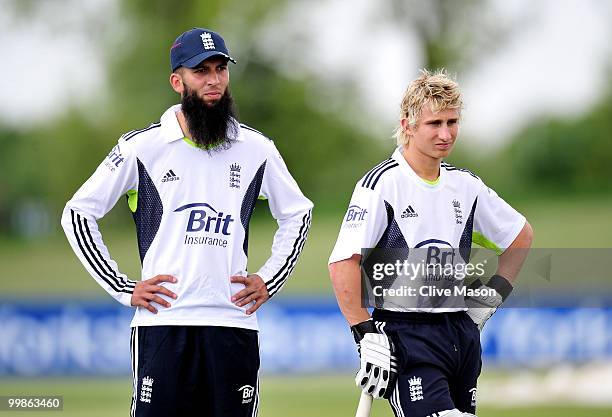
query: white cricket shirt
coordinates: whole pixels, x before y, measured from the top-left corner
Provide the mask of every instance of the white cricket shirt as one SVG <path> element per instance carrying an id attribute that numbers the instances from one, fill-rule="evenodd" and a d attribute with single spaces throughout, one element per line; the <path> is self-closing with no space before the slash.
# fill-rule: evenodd
<path id="1" fill-rule="evenodd" d="M 470 248 L 473 242 L 501 253 L 512 243 L 524 226 L 526 219 L 489 188 L 476 176 L 467 170 L 457 168 L 442 162 L 439 179 L 433 184 L 426 182 L 415 173 L 397 148 L 391 157 L 370 170 L 356 185 L 335 246 L 329 259 L 329 263 L 345 260 L 367 248 L 420 248 L 434 246 L 445 248 Z M 410 311 L 434 311 L 429 309 L 416 309 Z"/>
<path id="2" fill-rule="evenodd" d="M 271 140 L 247 126 L 236 123 L 237 133 L 230 148 L 208 153 L 185 140 L 176 116 L 180 104 L 165 111 L 160 121 L 146 128 L 124 134 L 106 158 L 66 205 L 62 218 L 62 225 L 73 249 L 87 270 L 108 293 L 121 303 L 129 306 L 136 282 L 120 272 L 103 241 L 96 222 L 114 206 L 120 197 L 126 195 L 135 220 L 142 267 L 141 280 L 161 274 L 177 276 L 178 282 L 162 284 L 178 295 L 176 301 L 160 295 L 173 305 L 169 308 L 159 307 L 156 315 L 143 308 L 136 308 L 132 326 L 168 325 L 210 325 L 257 329 L 256 315 L 246 316 L 246 307 L 237 307 L 229 299 L 244 286 L 230 283 L 230 276 L 247 274 L 248 231 L 250 218 L 258 197 L 267 198 L 271 212 L 279 226 L 274 238 L 271 256 L 257 273 L 264 279 L 271 297 L 281 289 L 294 268 L 305 242 L 311 221 L 312 204 L 301 192 Z"/>

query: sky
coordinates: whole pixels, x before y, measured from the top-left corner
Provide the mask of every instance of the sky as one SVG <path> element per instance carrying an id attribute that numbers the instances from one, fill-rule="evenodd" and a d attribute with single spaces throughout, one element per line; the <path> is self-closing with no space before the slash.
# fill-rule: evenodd
<path id="1" fill-rule="evenodd" d="M 492 0 L 487 3 L 487 15 L 501 23 L 520 20 L 522 27 L 504 44 L 485 53 L 487 57 L 457 76 L 463 90 L 466 104 L 463 114 L 463 135 L 475 143 L 495 148 L 535 118 L 551 114 L 565 116 L 577 115 L 589 109 L 609 86 L 612 28 L 612 7 L 602 0 L 516 0 L 510 1 Z M 368 133 L 385 139 L 390 136 L 397 119 L 398 106 L 405 87 L 423 65 L 422 52 L 416 38 L 410 31 L 385 21 L 381 2 L 368 0 L 293 0 L 283 9 L 272 12 L 257 31 L 254 47 L 263 55 L 271 59 L 286 76 L 304 79 L 315 79 L 310 92 L 312 105 L 326 111 L 334 112 Z M 0 68 L 0 123 L 17 127 L 23 124 L 44 123 L 61 114 L 68 102 L 85 103 L 103 96 L 106 85 L 103 48 L 99 41 L 111 42 L 127 35 L 118 13 L 117 0 L 67 0 L 63 2 L 43 2 L 34 15 L 27 18 L 17 18 L 11 13 L 0 13 L 0 56 L 9 57 Z M 347 85 L 356 99 L 346 101 Z"/>
<path id="2" fill-rule="evenodd" d="M 3 11 L 0 15 L 0 54 L 2 61 L 0 68 L 0 122 L 14 127 L 46 122 L 62 114 L 69 103 L 85 103 L 104 94 L 106 82 L 105 73 L 105 57 L 99 39 L 109 39 L 108 23 L 112 22 L 112 32 L 117 36 L 121 36 L 123 28 L 115 0 L 64 0 L 37 2 L 31 16 L 21 17 L 10 10 L 10 3 L 3 5 Z"/>

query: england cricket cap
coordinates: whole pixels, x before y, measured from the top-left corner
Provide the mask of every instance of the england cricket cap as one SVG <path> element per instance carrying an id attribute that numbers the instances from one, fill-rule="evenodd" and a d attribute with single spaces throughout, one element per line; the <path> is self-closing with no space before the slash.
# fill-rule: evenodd
<path id="1" fill-rule="evenodd" d="M 194 68 L 199 65 L 202 61 L 214 56 L 223 56 L 233 63 L 237 63 L 230 55 L 223 39 L 218 33 L 207 29 L 199 28 L 194 28 L 185 32 L 178 37 L 173 44 L 170 51 L 170 58 L 172 71 L 175 71 L 178 67 L 183 66 L 189 68 Z"/>

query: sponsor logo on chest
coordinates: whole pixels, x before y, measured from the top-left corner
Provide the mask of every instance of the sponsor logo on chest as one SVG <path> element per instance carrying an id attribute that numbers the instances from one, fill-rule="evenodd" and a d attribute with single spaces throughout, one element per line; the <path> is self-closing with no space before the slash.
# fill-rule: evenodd
<path id="1" fill-rule="evenodd" d="M 174 210 L 175 213 L 183 212 L 188 213 L 186 226 L 184 243 L 187 245 L 194 245 L 194 244 L 226 247 L 228 242 L 226 237 L 231 235 L 235 221 L 232 215 L 216 209 L 212 205 L 205 202 L 200 203 L 198 202 L 184 205 Z"/>

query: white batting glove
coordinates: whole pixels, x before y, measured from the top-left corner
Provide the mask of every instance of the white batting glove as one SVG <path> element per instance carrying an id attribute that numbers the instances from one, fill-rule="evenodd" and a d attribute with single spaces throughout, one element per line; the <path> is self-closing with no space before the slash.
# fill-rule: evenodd
<path id="1" fill-rule="evenodd" d="M 470 285 L 469 289 L 479 291 L 482 295 L 466 296 L 465 303 L 468 308 L 467 313 L 481 332 L 488 319 L 495 313 L 497 309 L 505 300 L 509 295 L 513 288 L 509 281 L 500 275 L 493 275 L 485 286 L 479 279 Z"/>
<path id="2" fill-rule="evenodd" d="M 389 398 L 394 388 L 397 377 L 397 360 L 394 354 L 394 346 L 390 339 L 385 335 L 378 332 L 371 319 L 351 327 L 360 355 L 360 368 L 355 379 L 356 383 L 365 393 L 369 394 L 374 398 Z"/>

